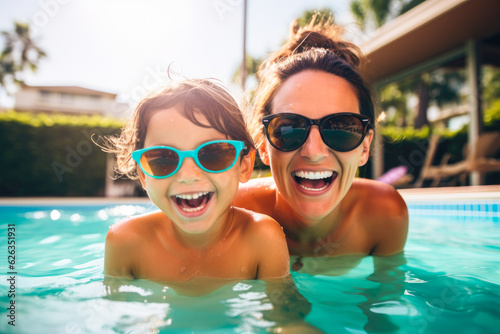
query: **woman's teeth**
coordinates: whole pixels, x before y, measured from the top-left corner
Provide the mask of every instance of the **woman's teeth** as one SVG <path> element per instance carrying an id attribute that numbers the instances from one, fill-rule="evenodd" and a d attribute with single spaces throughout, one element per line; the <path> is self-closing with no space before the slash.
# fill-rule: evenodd
<path id="1" fill-rule="evenodd" d="M 321 191 L 327 188 L 329 184 L 326 184 L 320 188 L 310 188 L 303 185 L 299 184 L 303 189 L 311 191 Z"/>
<path id="2" fill-rule="evenodd" d="M 295 171 L 293 175 L 297 184 L 303 189 L 310 191 L 316 191 L 318 192 L 327 189 L 332 182 L 337 173 L 333 171 Z"/>
<path id="3" fill-rule="evenodd" d="M 333 175 L 333 171 L 310 172 L 304 171 L 297 171 L 296 173 L 295 171 L 295 176 L 302 178 L 313 180 L 324 179 L 331 177 Z"/>

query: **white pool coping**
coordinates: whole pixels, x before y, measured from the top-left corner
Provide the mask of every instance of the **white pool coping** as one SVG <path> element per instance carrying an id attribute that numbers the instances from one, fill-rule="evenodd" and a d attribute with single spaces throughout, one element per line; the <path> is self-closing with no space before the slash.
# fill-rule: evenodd
<path id="1" fill-rule="evenodd" d="M 25 197 L 21 198 L 0 198 L 0 205 L 71 205 L 99 205 L 106 204 L 104 205 L 123 204 L 140 204 L 142 205 L 153 204 L 149 198 L 141 197 L 125 197 L 121 198 L 101 197 Z"/>
<path id="2" fill-rule="evenodd" d="M 429 188 L 401 189 L 399 191 L 405 201 L 423 201 L 427 202 L 432 201 L 439 201 L 472 200 L 500 200 L 500 185 L 490 185 L 486 186 L 473 186 L 451 187 Z"/>
<path id="3" fill-rule="evenodd" d="M 500 200 L 500 185 L 490 185 L 486 186 L 473 186 L 451 187 L 420 188 L 408 189 L 399 189 L 398 191 L 406 201 L 441 201 L 453 201 L 458 199 L 485 200 Z M 79 204 L 83 205 L 120 204 L 144 204 L 142 205 L 152 204 L 151 200 L 146 197 L 21 197 L 17 198 L 0 198 L 0 205 L 72 205 Z"/>

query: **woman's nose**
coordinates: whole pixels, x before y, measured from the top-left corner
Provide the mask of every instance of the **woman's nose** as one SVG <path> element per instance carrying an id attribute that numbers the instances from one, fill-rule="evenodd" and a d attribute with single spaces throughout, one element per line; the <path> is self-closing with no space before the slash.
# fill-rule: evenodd
<path id="1" fill-rule="evenodd" d="M 309 133 L 308 137 L 306 141 L 300 149 L 301 151 L 301 155 L 305 157 L 314 162 L 319 161 L 328 156 L 329 152 L 328 148 L 322 139 L 319 130 L 318 126 L 313 125 Z"/>

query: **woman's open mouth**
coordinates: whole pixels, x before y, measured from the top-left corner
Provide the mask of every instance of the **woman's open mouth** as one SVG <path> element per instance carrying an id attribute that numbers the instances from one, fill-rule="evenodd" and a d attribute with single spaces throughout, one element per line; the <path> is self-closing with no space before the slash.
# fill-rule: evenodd
<path id="1" fill-rule="evenodd" d="M 337 177 L 338 173 L 330 170 L 320 171 L 301 171 L 292 171 L 292 177 L 299 190 L 306 194 L 311 195 L 316 195 L 323 194 L 332 184 Z"/>
<path id="2" fill-rule="evenodd" d="M 200 216 L 205 213 L 209 205 L 208 205 L 214 193 L 212 192 L 199 192 L 197 193 L 188 193 L 171 196 L 172 201 L 175 203 L 179 210 L 184 216 L 189 217 L 196 217 Z"/>

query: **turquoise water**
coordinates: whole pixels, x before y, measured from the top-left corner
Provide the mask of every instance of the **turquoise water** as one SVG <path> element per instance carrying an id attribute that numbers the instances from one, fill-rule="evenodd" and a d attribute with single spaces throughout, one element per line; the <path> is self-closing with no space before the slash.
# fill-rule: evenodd
<path id="1" fill-rule="evenodd" d="M 497 333 L 500 326 L 500 245 L 499 200 L 484 202 L 410 203 L 410 232 L 404 256 L 398 256 L 382 259 L 370 257 L 306 258 L 300 271 L 292 273 L 293 282 L 234 281 L 225 283 L 217 290 L 202 296 L 186 296 L 173 288 L 143 280 L 133 281 L 121 280 L 103 284 L 104 239 L 109 226 L 123 217 L 151 211 L 154 207 L 143 205 L 72 206 L 30 207 L 0 206 L 0 238 L 2 251 L 0 293 L 0 333 L 265 333 L 282 328 L 284 333 L 295 328 L 296 332 L 359 333 L 372 332 L 395 333 Z M 14 270 L 8 269 L 8 224 L 15 224 L 16 257 Z M 15 299 L 15 327 L 9 325 L 9 303 Z M 9 298 L 10 283 L 11 271 L 16 272 L 15 297 Z"/>

